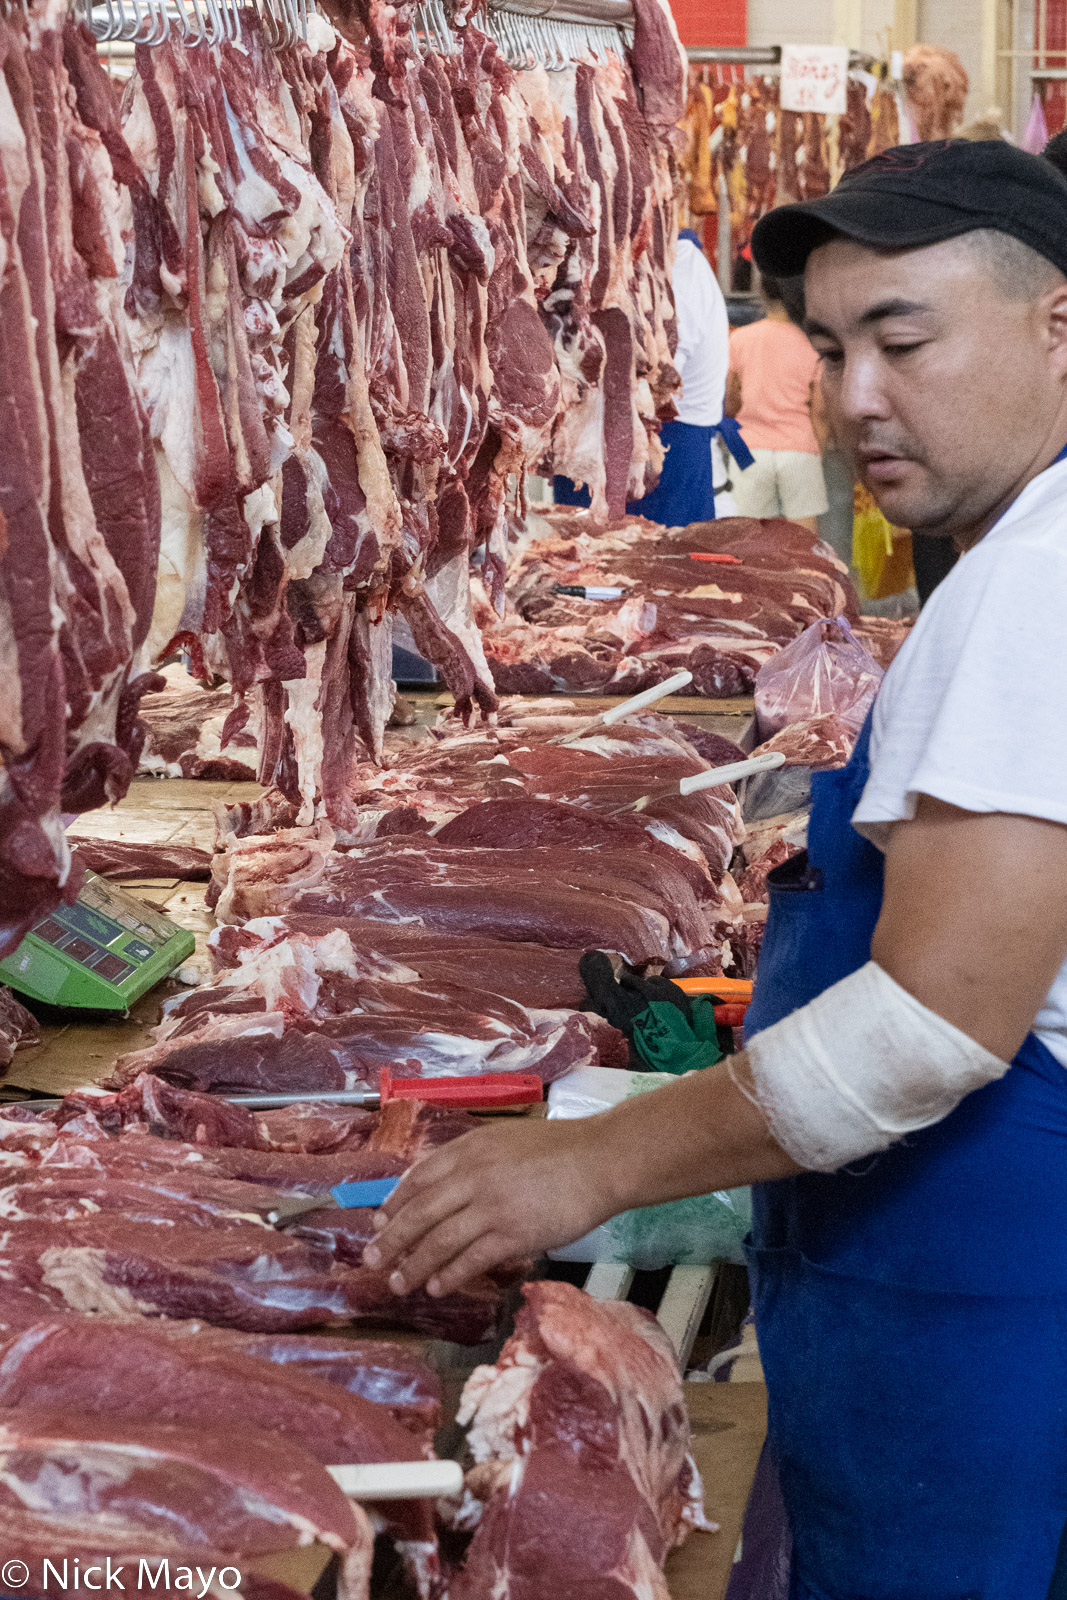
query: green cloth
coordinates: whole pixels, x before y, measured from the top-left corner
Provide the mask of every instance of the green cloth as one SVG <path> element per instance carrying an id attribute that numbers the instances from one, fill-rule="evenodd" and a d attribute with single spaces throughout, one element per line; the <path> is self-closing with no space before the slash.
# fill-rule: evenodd
<path id="1" fill-rule="evenodd" d="M 651 1070 L 681 1075 L 691 1070 L 707 1067 L 723 1058 L 717 1036 L 713 1002 L 698 998 L 691 1006 L 693 1022 L 691 1026 L 681 1009 L 668 1001 L 652 1001 L 635 1020 L 633 1026 L 633 1043 L 638 1054 Z"/>

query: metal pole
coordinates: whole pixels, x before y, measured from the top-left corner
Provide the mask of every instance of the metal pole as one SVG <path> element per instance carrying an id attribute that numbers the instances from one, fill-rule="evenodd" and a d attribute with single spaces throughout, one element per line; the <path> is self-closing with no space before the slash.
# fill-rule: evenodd
<path id="1" fill-rule="evenodd" d="M 634 15 L 631 0 L 504 0 L 504 3 L 488 5 L 489 14 L 498 11 L 553 20 L 584 23 L 590 22 L 623 27 L 633 25 Z"/>

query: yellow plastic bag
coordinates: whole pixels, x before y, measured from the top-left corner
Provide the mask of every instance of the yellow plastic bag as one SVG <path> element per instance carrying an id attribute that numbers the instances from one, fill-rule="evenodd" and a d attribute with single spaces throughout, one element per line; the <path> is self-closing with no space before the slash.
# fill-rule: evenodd
<path id="1" fill-rule="evenodd" d="M 862 597 L 869 600 L 882 599 L 904 591 L 914 582 L 911 535 L 909 531 L 892 526 L 878 508 L 872 496 L 860 484 L 854 487 L 854 513 L 852 547 L 852 564 L 857 576 Z"/>

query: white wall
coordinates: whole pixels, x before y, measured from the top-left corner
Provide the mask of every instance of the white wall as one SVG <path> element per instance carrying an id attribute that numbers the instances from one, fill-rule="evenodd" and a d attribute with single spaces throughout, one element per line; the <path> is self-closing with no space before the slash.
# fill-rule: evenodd
<path id="1" fill-rule="evenodd" d="M 968 74 L 971 86 L 966 113 L 968 118 L 981 115 L 988 109 L 981 85 L 982 13 L 979 0 L 919 0 L 918 7 L 919 38 L 924 42 L 940 45 L 955 51 Z"/>
<path id="2" fill-rule="evenodd" d="M 748 43 L 755 46 L 775 45 L 783 43 L 809 44 L 833 42 L 834 12 L 834 0 L 804 0 L 804 4 L 797 4 L 795 0 L 748 0 Z"/>
<path id="3" fill-rule="evenodd" d="M 884 55 L 893 21 L 894 0 L 792 0 L 748 0 L 749 43 L 758 44 L 847 42 L 877 56 Z M 955 50 L 967 71 L 972 85 L 967 108 L 968 118 L 980 115 L 988 109 L 981 85 L 982 0 L 918 0 L 919 39 Z M 1015 0 L 1017 19 L 1015 48 L 1024 47 L 1032 36 L 1033 0 Z M 1015 121 L 1020 124 L 1019 97 L 1029 100 L 1024 66 L 1017 71 Z M 842 18 L 850 15 L 860 23 L 851 30 L 859 36 L 846 39 L 840 36 Z M 1020 120 L 1025 123 L 1027 105 Z"/>

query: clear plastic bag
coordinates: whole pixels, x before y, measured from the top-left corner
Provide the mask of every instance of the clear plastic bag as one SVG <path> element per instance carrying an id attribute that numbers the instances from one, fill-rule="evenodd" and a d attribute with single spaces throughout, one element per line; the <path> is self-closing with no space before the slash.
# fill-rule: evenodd
<path id="1" fill-rule="evenodd" d="M 678 1265 L 707 1265 L 719 1261 L 744 1264 L 742 1243 L 751 1226 L 751 1197 L 749 1188 L 739 1188 L 621 1213 L 569 1246 L 550 1252 L 552 1259 L 582 1262 L 620 1262 L 643 1271 Z M 653 1073 L 638 1074 L 616 1069 L 591 1067 L 579 1069 L 549 1086 L 549 1120 L 595 1115 L 624 1100 L 679 1080 L 674 1075 Z"/>
<path id="2" fill-rule="evenodd" d="M 755 682 L 755 704 L 760 742 L 765 741 L 788 725 L 832 712 L 858 733 L 884 674 L 881 666 L 853 634 L 845 617 L 816 622 L 759 669 Z"/>

